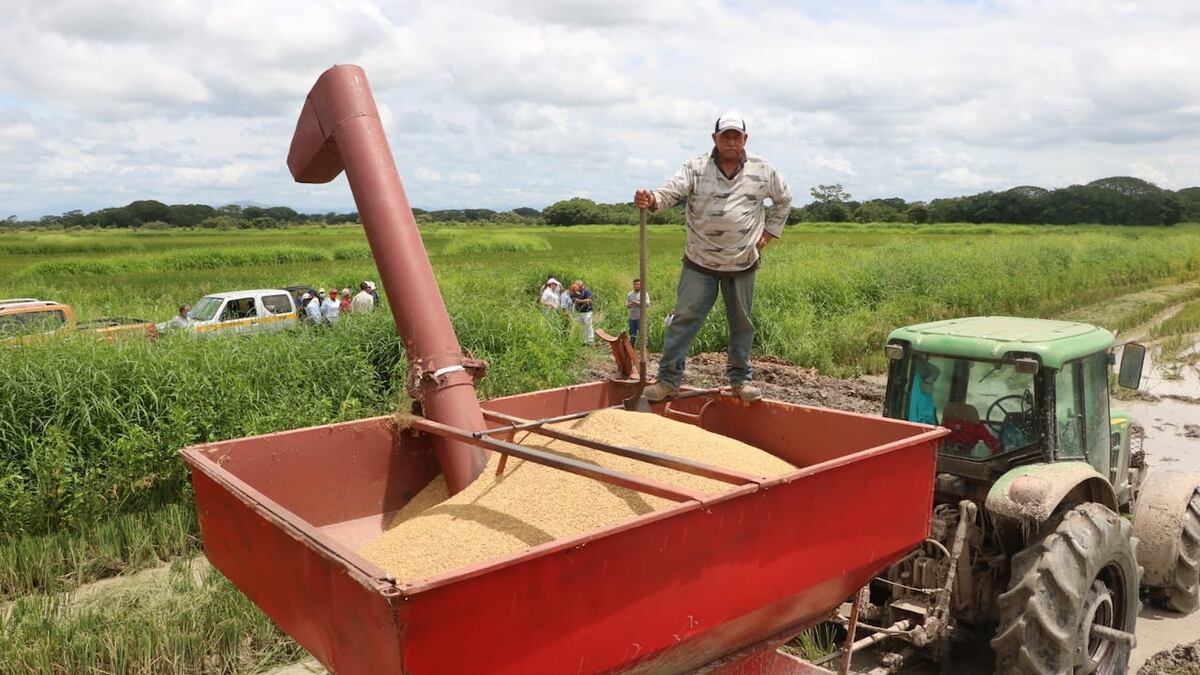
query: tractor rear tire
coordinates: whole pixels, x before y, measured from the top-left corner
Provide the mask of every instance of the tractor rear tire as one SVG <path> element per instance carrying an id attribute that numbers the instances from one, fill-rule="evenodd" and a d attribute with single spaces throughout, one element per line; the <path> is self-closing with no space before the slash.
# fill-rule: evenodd
<path id="1" fill-rule="evenodd" d="M 1174 571 L 1170 581 L 1170 585 L 1163 588 L 1152 588 L 1150 598 L 1154 603 L 1169 610 L 1184 614 L 1188 614 L 1196 610 L 1200 603 L 1200 486 L 1194 490 L 1183 517 L 1183 525 L 1179 540 L 1178 551 Z"/>
<path id="2" fill-rule="evenodd" d="M 1125 673 L 1131 649 L 1120 644 L 1091 636 L 1091 626 L 1098 624 L 1133 633 L 1140 605 L 1138 597 L 1140 574 L 1130 522 L 1099 503 L 1085 503 L 1068 510 L 1046 524 L 1040 535 L 1012 558 L 1010 587 L 999 599 L 1000 621 L 996 635 L 991 643 L 996 656 L 996 672 L 1047 675 L 1070 673 Z"/>

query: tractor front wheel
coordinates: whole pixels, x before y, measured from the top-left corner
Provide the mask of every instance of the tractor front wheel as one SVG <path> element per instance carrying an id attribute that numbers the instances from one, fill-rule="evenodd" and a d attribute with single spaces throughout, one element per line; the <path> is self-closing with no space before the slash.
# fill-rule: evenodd
<path id="1" fill-rule="evenodd" d="M 1046 524 L 1040 536 L 1012 558 L 1010 587 L 1000 598 L 1000 625 L 991 645 L 996 654 L 996 672 L 1044 675 L 1099 673 L 1125 673 L 1131 649 L 1122 636 L 1133 633 L 1139 607 L 1138 592 L 1140 574 L 1130 522 L 1099 503 L 1086 503 L 1068 510 Z"/>

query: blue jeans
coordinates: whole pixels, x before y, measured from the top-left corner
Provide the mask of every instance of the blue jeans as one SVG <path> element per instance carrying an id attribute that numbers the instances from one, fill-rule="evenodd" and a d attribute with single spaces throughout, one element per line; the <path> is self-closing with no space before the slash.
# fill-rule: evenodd
<path id="1" fill-rule="evenodd" d="M 753 375 L 750 356 L 755 329 L 750 318 L 756 270 L 735 277 L 722 279 L 701 273 L 684 265 L 678 286 L 674 318 L 667 330 L 658 376 L 658 380 L 677 388 L 681 385 L 687 353 L 714 304 L 719 289 L 725 305 L 729 329 L 729 342 L 727 376 L 731 384 L 736 385 L 750 381 Z"/>
<path id="2" fill-rule="evenodd" d="M 628 333 L 631 341 L 634 346 L 636 349 L 640 326 L 640 320 L 633 318 L 627 318 Z"/>

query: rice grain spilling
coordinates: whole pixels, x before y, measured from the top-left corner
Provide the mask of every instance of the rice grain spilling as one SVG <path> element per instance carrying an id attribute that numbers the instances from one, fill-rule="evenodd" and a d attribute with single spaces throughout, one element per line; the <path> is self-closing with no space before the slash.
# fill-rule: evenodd
<path id="1" fill-rule="evenodd" d="M 615 524 L 635 516 L 670 507 L 675 502 L 511 457 L 502 476 L 495 474 L 500 455 L 494 452 L 488 466 L 476 481 L 460 493 L 450 498 L 444 479 L 440 475 L 400 510 L 387 531 L 361 548 L 361 554 L 403 582 L 413 582 L 464 567 L 515 554 L 541 544 Z M 657 415 L 605 408 L 580 419 L 547 426 L 608 444 L 637 447 L 763 477 L 774 477 L 791 471 L 793 466 L 777 457 L 739 441 Z M 516 437 L 518 443 L 639 477 L 706 494 L 715 494 L 735 488 L 729 484 L 528 433 Z"/>

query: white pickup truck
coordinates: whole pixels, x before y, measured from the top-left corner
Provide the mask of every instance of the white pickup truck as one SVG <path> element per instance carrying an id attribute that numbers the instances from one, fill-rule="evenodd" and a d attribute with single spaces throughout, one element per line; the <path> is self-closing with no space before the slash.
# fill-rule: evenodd
<path id="1" fill-rule="evenodd" d="M 228 333 L 252 333 L 279 330 L 296 325 L 298 316 L 294 299 L 288 291 L 283 289 L 255 289 L 206 295 L 196 302 L 189 313 L 190 323 L 185 327 L 171 325 L 170 321 L 159 325 L 159 330 L 169 330 L 173 328 L 183 328 L 202 335 Z"/>

